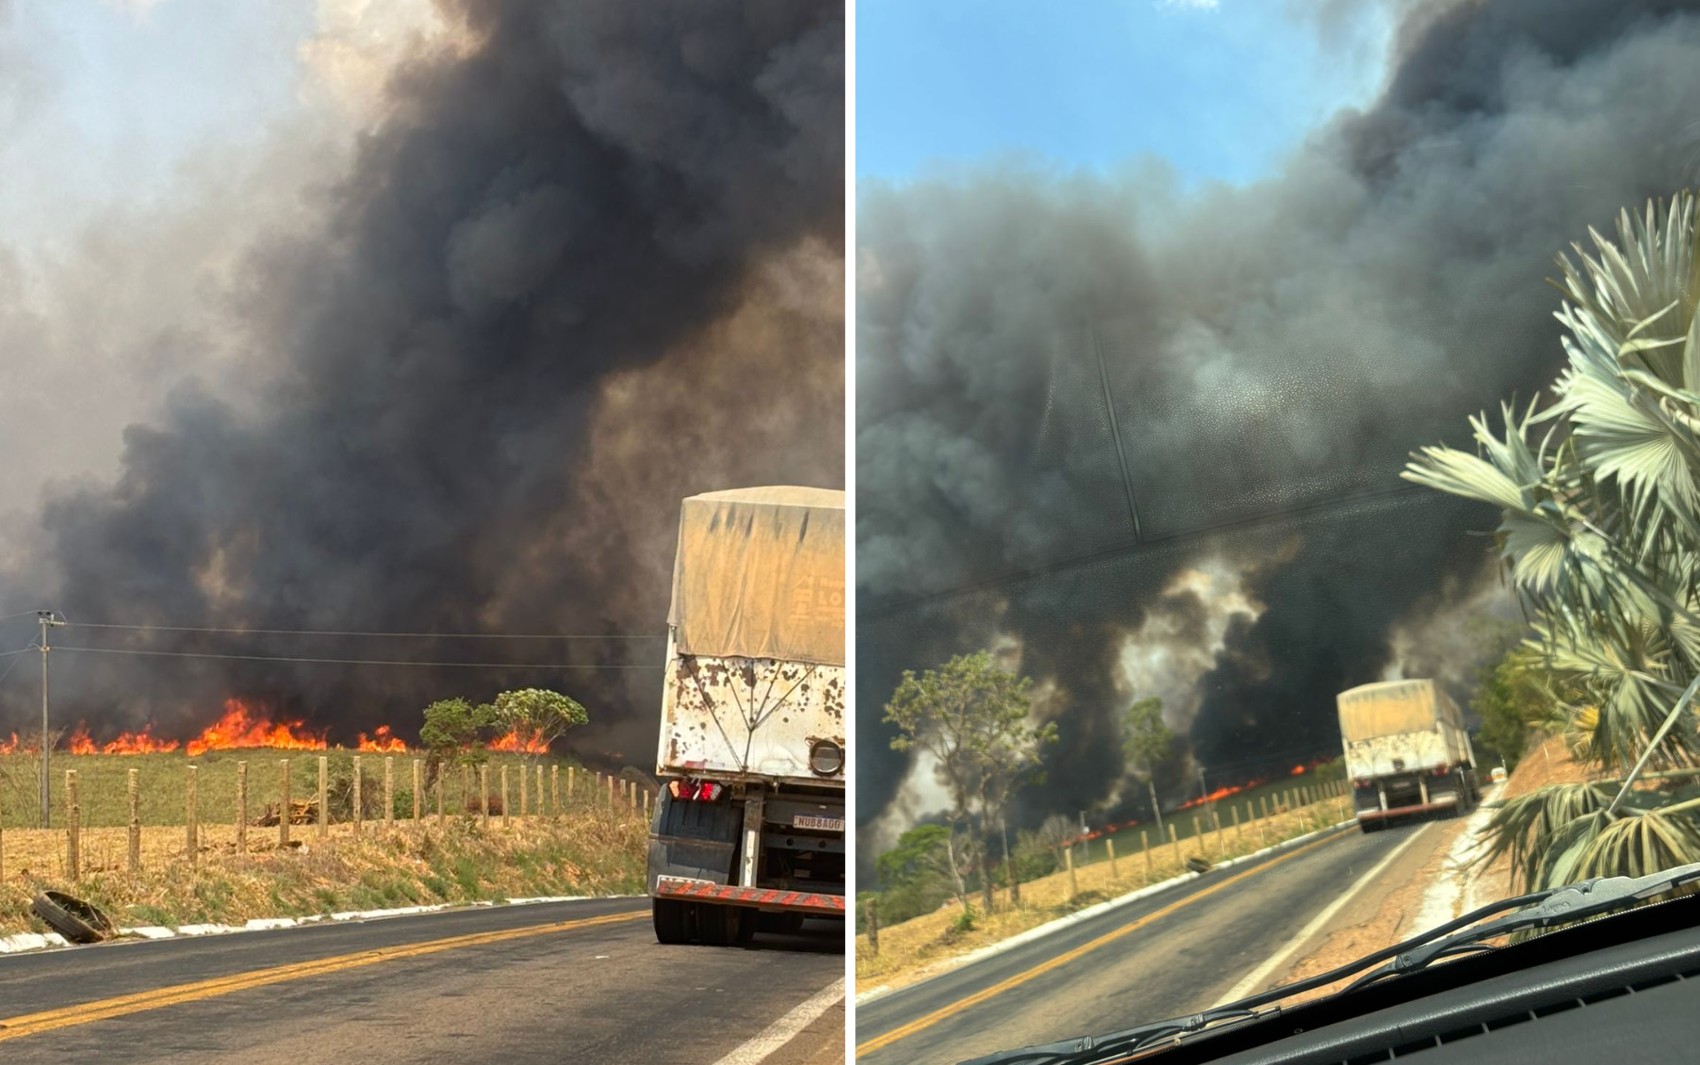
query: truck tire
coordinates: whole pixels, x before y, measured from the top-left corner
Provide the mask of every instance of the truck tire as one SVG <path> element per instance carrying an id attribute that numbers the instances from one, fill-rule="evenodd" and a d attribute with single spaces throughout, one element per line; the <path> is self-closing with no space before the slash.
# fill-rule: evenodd
<path id="1" fill-rule="evenodd" d="M 71 944 L 95 944 L 110 937 L 117 931 L 108 917 L 93 904 L 62 892 L 47 890 L 37 895 L 32 904 L 32 911 Z"/>
<path id="2" fill-rule="evenodd" d="M 1385 821 L 1378 819 L 1374 820 L 1359 820 L 1358 824 L 1362 833 L 1366 834 L 1370 834 L 1382 831 L 1385 826 Z"/>
<path id="3" fill-rule="evenodd" d="M 656 937 L 659 943 L 673 945 L 689 943 L 692 938 L 692 904 L 670 899 L 652 899 L 652 917 Z"/>

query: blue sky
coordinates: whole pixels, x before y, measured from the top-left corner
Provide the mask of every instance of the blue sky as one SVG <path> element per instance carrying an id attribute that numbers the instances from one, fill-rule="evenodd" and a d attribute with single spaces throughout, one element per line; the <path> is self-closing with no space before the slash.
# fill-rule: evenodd
<path id="1" fill-rule="evenodd" d="M 312 5 L 288 3 L 230 3 L 225 0 L 109 0 L 103 3 L 22 0 L 0 7 L 0 55 L 27 64 L 5 88 L 18 95 L 0 114 L 12 117 L 0 155 L 10 179 L 0 181 L 0 241 L 24 246 L 66 234 L 68 217 L 101 203 L 143 204 L 172 195 L 179 165 L 203 146 L 236 149 L 263 141 L 267 125 L 295 110 L 300 66 L 297 51 L 315 25 Z"/>
<path id="2" fill-rule="evenodd" d="M 857 177 L 902 181 L 925 173 L 930 164 L 1025 153 L 1068 165 L 1104 170 L 1153 154 L 1173 164 L 1185 184 L 1207 179 L 1243 183 L 1265 174 L 1305 133 L 1344 104 L 1369 102 L 1381 78 L 1379 45 L 1386 27 L 1365 23 L 1351 48 L 1338 38 L 1325 47 L 1315 21 L 1295 16 L 1293 3 L 1269 0 L 1073 0 L 1056 4 L 1019 0 L 859 0 L 857 7 Z M 1358 4 L 1365 18 L 1381 18 L 1380 5 Z"/>

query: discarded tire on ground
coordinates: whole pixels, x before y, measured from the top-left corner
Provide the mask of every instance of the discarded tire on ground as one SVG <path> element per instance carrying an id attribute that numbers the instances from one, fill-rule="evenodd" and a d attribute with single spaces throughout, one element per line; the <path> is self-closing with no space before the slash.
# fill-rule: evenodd
<path id="1" fill-rule="evenodd" d="M 1196 874 L 1202 875 L 1207 872 L 1212 868 L 1211 863 L 1200 857 L 1187 857 L 1185 864 L 1188 870 Z"/>
<path id="2" fill-rule="evenodd" d="M 104 913 L 90 903 L 61 892 L 49 890 L 37 895 L 32 904 L 33 912 L 68 941 L 75 944 L 91 944 L 107 939 L 116 933 L 116 929 Z"/>

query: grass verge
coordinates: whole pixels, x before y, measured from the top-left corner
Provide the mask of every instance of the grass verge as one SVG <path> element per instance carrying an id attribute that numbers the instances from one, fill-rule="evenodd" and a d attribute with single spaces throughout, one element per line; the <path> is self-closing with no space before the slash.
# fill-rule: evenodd
<path id="1" fill-rule="evenodd" d="M 0 884 L 0 934 L 49 930 L 28 909 L 36 893 L 52 887 L 91 901 L 121 926 L 214 923 L 240 924 L 252 918 L 294 916 L 439 903 L 462 903 L 528 896 L 633 894 L 643 892 L 647 828 L 641 816 L 625 809 L 593 805 L 555 817 L 514 818 L 508 827 L 482 827 L 475 818 L 457 817 L 440 826 L 433 821 L 356 834 L 344 825 L 322 842 L 302 827 L 293 836 L 305 846 L 279 850 L 274 836 L 250 832 L 250 854 L 238 855 L 230 843 L 204 843 L 195 868 L 182 859 L 183 829 L 157 829 L 144 836 L 143 869 L 129 874 L 122 836 L 107 861 L 88 851 L 84 873 L 73 885 L 54 872 L 53 848 L 63 849 L 64 832 L 6 831 L 5 879 Z M 227 825 L 220 838 L 228 841 L 235 829 Z"/>

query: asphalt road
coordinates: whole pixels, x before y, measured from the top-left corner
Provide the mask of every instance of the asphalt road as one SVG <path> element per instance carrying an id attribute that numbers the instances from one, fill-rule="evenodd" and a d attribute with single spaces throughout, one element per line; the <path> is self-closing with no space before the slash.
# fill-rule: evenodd
<path id="1" fill-rule="evenodd" d="M 1349 828 L 1257 862 L 1216 871 L 1170 890 L 1083 921 L 1054 934 L 856 1006 L 856 1037 L 858 1065 L 947 1065 L 992 1052 L 1087 1034 L 1100 1034 L 1144 1022 L 1186 1015 L 1217 1004 L 1236 984 L 1285 947 L 1323 910 L 1414 832 L 1427 828 L 1422 824 L 1366 835 Z"/>
<path id="2" fill-rule="evenodd" d="M 746 949 L 660 946 L 653 937 L 646 899 L 618 899 L 486 908 L 304 928 L 149 942 L 125 942 L 0 958 L 0 1059 L 10 1065 L 40 1062 L 230 1062 L 259 1065 L 341 1060 L 367 1065 L 408 1062 L 690 1062 L 699 1065 L 823 1065 L 844 1060 L 843 924 L 813 921 L 797 936 L 761 935 Z"/>

